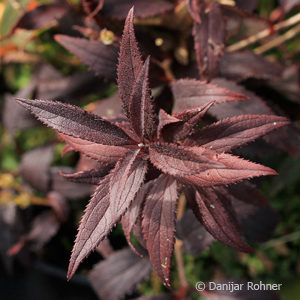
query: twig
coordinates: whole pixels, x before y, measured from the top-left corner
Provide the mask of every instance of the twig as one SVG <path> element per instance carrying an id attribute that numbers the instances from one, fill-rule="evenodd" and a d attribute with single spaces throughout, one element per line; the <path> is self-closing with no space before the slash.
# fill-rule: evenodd
<path id="1" fill-rule="evenodd" d="M 226 49 L 228 52 L 232 52 L 240 50 L 256 42 L 269 36 L 275 32 L 280 30 L 291 26 L 300 22 L 300 13 L 297 14 L 288 19 L 278 23 L 273 26 L 273 31 L 272 31 L 268 28 L 261 31 L 247 38 L 227 47 Z"/>
<path id="2" fill-rule="evenodd" d="M 183 288 L 188 286 L 188 282 L 185 274 L 183 257 L 183 253 L 182 249 L 183 243 L 181 240 L 176 239 L 175 246 L 175 253 L 176 261 L 178 269 L 178 273 L 181 286 Z M 181 218 L 184 212 L 186 203 L 186 199 L 184 194 L 181 194 L 180 198 L 179 199 L 178 204 L 177 219 Z"/>
<path id="3" fill-rule="evenodd" d="M 288 40 L 291 39 L 300 33 L 300 24 L 298 24 L 298 25 L 292 28 L 283 34 L 264 44 L 254 49 L 254 52 L 257 54 L 261 54 L 269 50 L 282 44 Z"/>
<path id="4" fill-rule="evenodd" d="M 296 240 L 300 239 L 300 231 L 296 231 L 296 232 L 291 233 L 277 239 L 274 239 L 269 241 L 265 243 L 264 242 L 263 249 L 265 249 L 270 248 L 280 244 L 282 244 Z"/>

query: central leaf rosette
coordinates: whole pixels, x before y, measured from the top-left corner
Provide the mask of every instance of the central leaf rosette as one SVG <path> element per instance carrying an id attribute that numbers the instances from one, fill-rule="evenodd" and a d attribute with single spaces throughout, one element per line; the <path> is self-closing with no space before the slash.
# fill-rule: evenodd
<path id="1" fill-rule="evenodd" d="M 183 106 L 184 110 L 171 115 L 163 110 L 158 111 L 151 93 L 148 82 L 150 58 L 143 61 L 135 38 L 133 23 L 133 9 L 131 9 L 126 20 L 121 43 L 118 68 L 118 87 L 124 115 L 120 120 L 105 119 L 76 107 L 55 101 L 18 99 L 18 102 L 30 110 L 41 121 L 58 132 L 60 137 L 67 142 L 67 151 L 75 150 L 99 162 L 94 169 L 64 176 L 74 181 L 97 184 L 97 187 L 88 205 L 81 221 L 69 265 L 68 278 L 72 277 L 81 262 L 110 232 L 115 224 L 121 220 L 126 237 L 133 250 L 148 254 L 154 268 L 166 286 L 170 287 L 170 268 L 175 239 L 175 226 L 179 182 L 195 215 L 214 238 L 240 251 L 252 251 L 251 247 L 241 237 L 238 223 L 230 201 L 238 196 L 236 189 L 230 189 L 227 185 L 257 176 L 277 174 L 274 170 L 227 153 L 289 122 L 283 117 L 268 115 L 244 115 L 225 119 L 199 129 L 199 122 L 212 106 L 223 102 L 244 100 L 248 97 L 202 81 L 185 79 L 173 82 L 172 86 L 176 100 L 176 106 Z M 132 232 L 142 247 L 136 250 L 129 240 Z M 245 190 L 257 190 L 254 186 L 244 183 Z"/>

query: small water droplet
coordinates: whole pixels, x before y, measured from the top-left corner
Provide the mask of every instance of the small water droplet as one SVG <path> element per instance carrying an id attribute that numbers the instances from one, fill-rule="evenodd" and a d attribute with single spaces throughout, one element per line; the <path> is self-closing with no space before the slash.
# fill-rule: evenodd
<path id="1" fill-rule="evenodd" d="M 277 122 L 273 122 L 273 125 L 276 126 L 277 124 Z"/>
<path id="2" fill-rule="evenodd" d="M 144 145 L 143 143 L 139 143 L 138 146 L 139 147 L 141 148 L 145 146 Z"/>
<path id="3" fill-rule="evenodd" d="M 215 207 L 215 206 L 211 204 L 210 207 L 214 209 Z"/>

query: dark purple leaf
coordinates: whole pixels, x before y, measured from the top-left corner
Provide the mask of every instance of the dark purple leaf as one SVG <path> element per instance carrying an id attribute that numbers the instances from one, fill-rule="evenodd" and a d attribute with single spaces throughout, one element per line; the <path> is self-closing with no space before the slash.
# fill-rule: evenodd
<path id="1" fill-rule="evenodd" d="M 33 127 L 38 124 L 34 117 L 24 108 L 17 104 L 14 100 L 15 97 L 28 97 L 32 95 L 35 89 L 37 84 L 34 79 L 30 84 L 21 90 L 13 96 L 8 94 L 4 95 L 4 105 L 2 115 L 3 127 L 7 129 L 12 135 L 16 129 L 25 129 Z"/>
<path id="2" fill-rule="evenodd" d="M 123 230 L 128 243 L 131 248 L 136 254 L 140 254 L 138 251 L 131 242 L 131 233 L 138 219 L 141 214 L 142 210 L 142 206 L 144 202 L 146 195 L 147 191 L 147 187 L 143 186 L 138 192 L 135 197 L 135 198 L 129 208 L 125 215 L 123 216 L 121 221 Z"/>
<path id="3" fill-rule="evenodd" d="M 202 79 L 210 79 L 215 76 L 218 69 L 218 63 L 224 49 L 225 33 L 226 26 L 221 7 L 219 3 L 215 2 L 206 3 L 204 2 L 200 3 L 196 0 L 192 0 L 187 3 L 191 14 L 194 20 L 193 35 L 197 61 L 200 77 Z"/>
<path id="4" fill-rule="evenodd" d="M 105 258 L 106 258 L 113 254 L 114 252 L 114 250 L 111 245 L 109 239 L 108 240 L 107 238 L 100 242 L 101 243 L 97 246 L 96 250 Z"/>
<path id="5" fill-rule="evenodd" d="M 253 242 L 265 242 L 271 238 L 277 225 L 279 221 L 279 215 L 274 211 L 270 205 L 259 206 L 259 207 L 252 204 L 239 201 L 233 201 L 233 206 L 236 213 L 237 218 L 241 226 L 243 234 L 248 241 Z"/>
<path id="6" fill-rule="evenodd" d="M 133 7 L 129 12 L 125 22 L 125 24 L 121 42 L 118 69 L 118 84 L 120 97 L 122 101 L 124 113 L 129 119 L 130 117 L 129 107 L 130 103 L 129 102 L 131 97 L 134 85 L 143 66 L 141 55 L 139 50 L 135 36 L 133 24 L 134 14 Z"/>
<path id="7" fill-rule="evenodd" d="M 131 122 L 133 128 L 139 137 L 140 137 L 143 142 L 144 138 L 152 140 L 156 131 L 156 116 L 154 111 L 154 107 L 148 82 L 149 64 L 150 58 L 148 57 L 143 66 L 138 76 L 137 76 L 135 84 L 132 89 L 132 93 L 130 98 L 129 109 L 130 122 Z"/>
<path id="8" fill-rule="evenodd" d="M 251 51 L 243 51 L 239 52 L 228 52 L 223 55 L 220 61 L 219 67 L 221 76 L 232 80 L 241 81 L 251 77 L 262 79 L 271 79 L 278 78 L 282 76 L 283 69 L 278 63 L 270 62 L 264 57 L 260 55 L 255 54 Z"/>
<path id="9" fill-rule="evenodd" d="M 70 76 L 63 77 L 58 73 L 59 75 L 54 78 L 41 78 L 39 79 L 36 93 L 36 97 L 40 99 L 59 100 L 63 99 L 64 102 L 73 103 L 89 93 L 98 92 L 106 85 L 100 81 L 92 72 L 81 72 Z M 45 70 L 47 72 L 49 68 Z"/>
<path id="10" fill-rule="evenodd" d="M 176 236 L 183 241 L 184 249 L 186 252 L 194 256 L 198 256 L 212 244 L 215 240 L 208 232 L 194 215 L 191 210 L 187 210 L 184 214 L 182 218 L 177 222 L 176 231 Z"/>
<path id="11" fill-rule="evenodd" d="M 17 23 L 14 28 L 20 28 L 28 30 L 32 30 L 39 29 L 56 24 L 56 21 L 61 18 L 66 14 L 68 10 L 68 6 L 64 3 L 51 3 L 49 4 L 41 5 L 32 10 L 26 12 Z"/>
<path id="12" fill-rule="evenodd" d="M 7 255 L 7 251 L 17 242 L 23 229 L 22 226 L 20 211 L 18 210 L 16 205 L 10 205 L 6 206 L 2 205 L 0 207 L 0 224 L 1 228 L 0 233 L 0 237 L 1 241 L 0 246 L 0 252 L 1 262 L 7 272 L 11 274 L 13 270 L 13 259 Z"/>
<path id="13" fill-rule="evenodd" d="M 88 184 L 97 185 L 100 180 L 109 173 L 113 166 L 113 164 L 100 164 L 102 165 L 98 165 L 96 169 L 93 169 L 85 171 L 81 171 L 71 174 L 65 174 L 61 172 L 60 175 L 67 179 L 76 183 L 83 183 Z"/>
<path id="14" fill-rule="evenodd" d="M 164 13 L 171 10 L 173 8 L 173 4 L 168 1 L 164 0 L 155 0 L 151 1 L 143 0 L 105 0 L 103 8 L 101 12 L 102 14 L 111 18 L 116 19 L 122 20 L 126 18 L 128 12 L 132 6 L 134 6 L 136 15 L 137 17 L 142 18 L 149 17 Z"/>
<path id="15" fill-rule="evenodd" d="M 211 108 L 210 113 L 218 119 L 240 115 L 245 114 L 256 114 L 260 115 L 263 114 L 274 115 L 274 112 L 257 96 L 252 92 L 247 90 L 243 87 L 231 81 L 223 79 L 214 79 L 213 83 L 229 89 L 239 93 L 242 93 L 248 96 L 249 100 L 242 103 L 235 102 L 229 103 L 225 103 Z M 275 145 L 279 148 L 293 155 L 297 155 L 300 150 L 300 144 L 299 133 L 294 127 L 290 126 L 286 126 L 277 130 L 273 134 L 272 132 L 265 136 L 264 138 L 266 141 Z"/>
<path id="16" fill-rule="evenodd" d="M 149 149 L 150 159 L 153 164 L 161 171 L 176 177 L 187 184 L 192 184 L 200 186 L 210 186 L 224 184 L 228 184 L 240 181 L 244 179 L 260 176 L 269 175 L 276 175 L 277 173 L 273 170 L 267 167 L 247 161 L 229 154 L 222 153 L 220 154 L 212 150 L 201 147 L 185 147 L 172 144 L 152 144 Z"/>
<path id="17" fill-rule="evenodd" d="M 221 103 L 226 102 L 246 100 L 247 96 L 244 95 L 219 86 L 214 84 L 208 84 L 202 81 L 195 80 L 189 79 L 182 79 L 172 83 L 171 86 L 175 101 L 174 106 L 174 112 L 179 112 L 191 109 L 198 108 L 212 101 L 216 101 L 216 103 Z"/>
<path id="18" fill-rule="evenodd" d="M 272 195 L 275 195 L 284 188 L 295 186 L 299 183 L 300 179 L 300 156 L 299 156 L 295 158 L 293 157 L 289 157 L 282 161 L 279 167 L 279 176 L 275 177 L 272 186 L 271 191 L 270 191 Z"/>
<path id="19" fill-rule="evenodd" d="M 251 13 L 257 8 L 259 1 L 260 0 L 246 0 L 248 1 L 242 0 L 235 0 L 235 6 L 249 13 Z"/>
<path id="20" fill-rule="evenodd" d="M 93 112 L 94 114 L 110 119 L 118 116 L 122 113 L 121 102 L 121 101 L 117 92 L 114 95 L 108 98 L 104 99 L 103 99 L 94 107 Z"/>
<path id="21" fill-rule="evenodd" d="M 59 193 L 54 191 L 51 192 L 47 194 L 47 199 L 49 204 L 53 209 L 56 214 L 56 215 L 61 222 L 65 222 L 67 220 L 69 213 L 69 206 L 67 201 L 66 198 Z"/>
<path id="22" fill-rule="evenodd" d="M 125 249 L 118 251 L 111 255 L 105 260 L 96 265 L 89 274 L 89 278 L 94 289 L 99 298 L 109 300 L 123 299 L 127 295 L 134 291 L 135 287 L 146 278 L 149 276 L 152 268 L 148 258 L 141 258 L 128 249 Z"/>
<path id="23" fill-rule="evenodd" d="M 82 38 L 74 38 L 69 36 L 61 35 L 56 35 L 55 40 L 75 55 L 86 65 L 95 72 L 98 76 L 107 78 L 108 79 L 115 80 L 116 76 L 116 68 L 118 48 L 114 45 L 105 45 L 99 41 L 95 41 Z"/>
<path id="24" fill-rule="evenodd" d="M 85 213 L 81 221 L 70 261 L 68 273 L 68 279 L 72 277 L 81 261 L 107 236 L 113 227 L 120 219 L 124 214 L 133 200 L 143 181 L 147 165 L 145 161 L 137 158 L 138 150 L 128 154 L 116 164 L 115 168 L 105 177 L 100 181 L 98 186 L 86 209 Z"/>
<path id="25" fill-rule="evenodd" d="M 130 139 L 121 129 L 100 117 L 85 111 L 77 107 L 66 104 L 60 102 L 43 100 L 33 100 L 17 99 L 17 101 L 30 111 L 41 121 L 48 126 L 66 135 L 100 144 L 110 145 L 114 145 L 116 146 L 130 144 Z"/>
<path id="26" fill-rule="evenodd" d="M 198 145 L 220 152 L 227 152 L 242 145 L 246 144 L 271 131 L 290 123 L 286 118 L 278 116 L 262 115 L 242 115 L 240 116 L 234 117 L 222 120 L 218 122 L 203 128 L 190 137 L 185 141 L 185 145 L 192 146 Z"/>
<path id="27" fill-rule="evenodd" d="M 11 247 L 8 252 L 9 255 L 15 255 L 21 250 L 25 243 L 31 243 L 37 249 L 39 249 L 51 239 L 57 232 L 59 228 L 59 223 L 55 215 L 52 211 L 45 211 L 36 217 L 32 223 L 30 231 L 26 235 L 21 236 L 20 241 Z"/>
<path id="28" fill-rule="evenodd" d="M 223 192 L 222 190 L 223 195 L 224 195 L 233 201 L 239 200 L 240 201 L 258 206 L 263 206 L 268 205 L 268 201 L 255 185 L 249 182 L 245 181 L 243 182 L 237 183 L 230 185 L 226 187 L 222 187 Z M 219 191 L 221 192 L 220 189 L 219 187 Z"/>
<path id="29" fill-rule="evenodd" d="M 74 173 L 74 169 L 67 167 L 52 167 L 50 171 L 51 171 L 51 190 L 57 192 L 61 195 L 67 199 L 78 199 L 83 198 L 88 196 L 92 193 L 93 189 L 93 187 L 89 184 L 80 184 L 72 182 L 69 180 L 64 178 L 59 174 L 64 173 Z"/>
<path id="30" fill-rule="evenodd" d="M 37 148 L 26 153 L 22 157 L 20 165 L 20 172 L 23 180 L 34 188 L 40 191 L 45 192 L 49 191 L 50 187 L 50 182 L 51 178 L 50 173 L 50 166 L 52 161 L 53 155 L 53 146 L 47 146 L 45 147 Z"/>
<path id="31" fill-rule="evenodd" d="M 124 156 L 130 149 L 124 147 L 118 146 L 104 145 L 78 138 L 62 134 L 58 134 L 62 139 L 67 142 L 67 149 L 64 149 L 63 154 L 64 154 L 72 150 L 79 151 L 85 155 L 92 158 L 105 163 L 111 163 L 115 162 Z"/>
<path id="32" fill-rule="evenodd" d="M 150 260 L 155 270 L 161 279 L 168 288 L 171 288 L 170 277 L 170 273 L 171 263 L 175 240 L 176 209 L 177 207 L 177 185 L 175 180 L 170 176 L 163 174 L 155 180 L 150 188 L 146 197 L 143 215 L 142 226 L 147 249 L 149 254 Z"/>
<path id="33" fill-rule="evenodd" d="M 216 101 L 212 101 L 198 108 L 193 109 L 184 111 L 180 113 L 175 114 L 171 116 L 161 110 L 160 112 L 159 119 L 160 122 L 159 127 L 158 137 L 163 136 L 165 141 L 179 141 L 184 139 L 188 136 L 194 133 L 196 127 L 209 109 Z"/>
<path id="34" fill-rule="evenodd" d="M 192 203 L 192 208 L 195 214 L 214 238 L 233 248 L 244 252 L 248 252 L 252 251 L 252 248 L 246 244 L 246 243 L 241 237 L 240 233 L 240 229 L 230 201 L 224 197 L 219 193 L 217 191 L 210 188 L 206 188 L 204 189 L 198 189 L 195 196 L 194 203 Z"/>
<path id="35" fill-rule="evenodd" d="M 268 80 L 268 85 L 290 100 L 295 102 L 298 104 L 300 103 L 300 99 L 299 97 L 300 91 L 300 87 L 299 83 L 300 81 L 299 66 L 295 65 L 290 65 L 292 66 L 289 66 L 283 71 L 282 78 L 278 79 Z"/>

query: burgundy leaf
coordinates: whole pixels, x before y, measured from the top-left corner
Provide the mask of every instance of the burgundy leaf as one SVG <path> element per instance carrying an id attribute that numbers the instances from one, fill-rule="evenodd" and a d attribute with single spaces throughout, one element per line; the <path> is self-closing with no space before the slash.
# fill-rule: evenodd
<path id="1" fill-rule="evenodd" d="M 162 131 L 164 127 L 171 124 L 175 124 L 181 122 L 181 120 L 177 118 L 172 115 L 170 115 L 167 113 L 162 109 L 160 109 L 159 114 L 159 122 L 157 130 L 157 137 L 160 138 L 162 134 Z"/>
<path id="2" fill-rule="evenodd" d="M 191 210 L 187 210 L 184 214 L 181 219 L 177 223 L 176 230 L 176 234 L 183 242 L 184 248 L 186 252 L 194 256 L 198 256 L 212 244 L 215 240 L 202 225 L 199 221 L 194 215 Z"/>
<path id="3" fill-rule="evenodd" d="M 120 212 L 125 212 L 128 208 L 130 204 L 134 199 L 136 194 L 140 188 L 143 182 L 144 178 L 147 168 L 147 161 L 136 157 L 138 156 L 140 150 L 135 150 L 134 152 L 130 153 L 125 157 L 123 161 L 118 163 L 112 171 L 112 177 L 110 181 L 110 207 L 113 211 Z"/>
<path id="4" fill-rule="evenodd" d="M 300 84 L 299 86 L 300 78 L 300 70 L 298 65 L 290 65 L 284 69 L 282 76 L 282 78 L 276 79 L 275 79 L 268 81 L 268 85 L 273 89 L 278 92 L 285 97 L 294 102 L 298 104 L 300 103 L 299 95 L 300 93 Z"/>
<path id="5" fill-rule="evenodd" d="M 22 177 L 25 182 L 29 184 L 36 189 L 42 192 L 47 192 L 50 188 L 50 182 L 51 178 L 50 173 L 50 166 L 52 161 L 53 155 L 53 146 L 45 146 L 47 147 L 42 147 L 34 149 L 24 154 L 21 161 L 20 168 L 20 172 Z"/>
<path id="6" fill-rule="evenodd" d="M 225 21 L 220 4 L 216 2 L 207 3 L 203 2 L 199 4 L 196 0 L 188 1 L 189 5 L 189 9 L 194 20 L 193 35 L 197 62 L 201 80 L 205 78 L 210 79 L 216 75 L 219 58 L 223 54 L 226 26 Z"/>
<path id="7" fill-rule="evenodd" d="M 283 70 L 281 66 L 277 63 L 271 62 L 261 55 L 255 54 L 251 51 L 243 51 L 239 52 L 229 52 L 224 54 L 220 61 L 219 67 L 221 76 L 229 79 L 234 80 L 241 81 L 251 77 L 262 79 L 274 79 L 281 77 Z"/>
<path id="8" fill-rule="evenodd" d="M 175 114 L 171 116 L 161 110 L 160 112 L 159 121 L 163 123 L 159 123 L 159 133 L 158 131 L 159 137 L 163 136 L 165 141 L 177 141 L 182 140 L 188 136 L 194 133 L 196 127 L 200 121 L 209 109 L 216 101 L 212 101 L 198 108 L 188 110 Z"/>
<path id="9" fill-rule="evenodd" d="M 142 207 L 147 191 L 147 187 L 143 186 L 138 192 L 135 197 L 135 198 L 129 208 L 125 215 L 123 216 L 121 221 L 123 230 L 128 243 L 131 248 L 136 254 L 140 254 L 136 248 L 132 245 L 130 236 L 134 226 L 136 223 L 142 211 Z"/>
<path id="10" fill-rule="evenodd" d="M 214 84 L 208 84 L 204 82 L 190 79 L 182 79 L 172 83 L 171 86 L 175 101 L 174 106 L 174 112 L 179 112 L 200 107 L 212 101 L 216 101 L 216 103 L 221 103 L 231 101 L 239 101 L 247 99 L 247 96 L 242 95 L 241 93 L 233 92 L 225 88 L 218 86 Z"/>
<path id="11" fill-rule="evenodd" d="M 233 201 L 233 206 L 236 213 L 237 218 L 241 226 L 243 234 L 248 241 L 253 242 L 265 242 L 271 238 L 277 225 L 279 221 L 279 215 L 274 211 L 270 205 L 266 205 L 258 207 L 252 204 L 239 201 Z"/>
<path id="12" fill-rule="evenodd" d="M 248 114 L 267 115 L 274 115 L 274 113 L 262 99 L 257 96 L 252 92 L 248 90 L 244 87 L 232 81 L 221 78 L 212 80 L 212 82 L 217 85 L 223 88 L 228 89 L 234 92 L 243 94 L 247 97 L 246 101 L 240 102 L 233 102 L 223 103 L 219 105 L 214 106 L 209 112 L 218 119 L 223 119 L 229 117 L 240 115 Z"/>
<path id="13" fill-rule="evenodd" d="M 9 249 L 8 254 L 11 255 L 15 255 L 23 248 L 24 244 L 30 242 L 38 249 L 42 247 L 46 243 L 56 234 L 59 228 L 59 223 L 55 215 L 52 211 L 45 211 L 36 217 L 33 222 L 31 228 L 29 232 L 21 237 L 19 242 L 14 245 Z"/>
<path id="14" fill-rule="evenodd" d="M 138 150 L 128 154 L 116 164 L 115 168 L 105 177 L 101 180 L 94 194 L 87 207 L 84 215 L 81 221 L 70 261 L 68 272 L 68 279 L 72 277 L 81 261 L 108 235 L 112 228 L 120 219 L 124 214 L 133 200 L 140 186 L 143 181 L 146 170 L 146 162 L 137 158 Z"/>
<path id="15" fill-rule="evenodd" d="M 131 8 L 126 19 L 123 33 L 121 42 L 119 59 L 118 70 L 118 84 L 120 97 L 122 101 L 124 113 L 129 119 L 130 117 L 129 107 L 130 103 L 129 102 L 131 97 L 134 85 L 143 66 L 141 55 L 139 50 L 135 36 L 133 24 L 134 14 L 133 8 Z"/>
<path id="16" fill-rule="evenodd" d="M 184 121 L 185 121 L 182 127 L 176 136 L 176 139 L 181 140 L 194 133 L 196 127 L 207 112 L 210 108 L 212 106 L 215 104 L 215 100 L 210 102 L 196 109 L 182 112 L 175 115 L 178 118 Z"/>
<path id="17" fill-rule="evenodd" d="M 263 114 L 274 115 L 274 112 L 266 105 L 264 101 L 257 96 L 252 92 L 247 90 L 243 87 L 231 81 L 223 79 L 214 79 L 213 83 L 236 92 L 246 94 L 249 98 L 249 100 L 242 103 L 235 102 L 227 103 L 222 104 L 211 108 L 210 113 L 217 118 L 221 119 L 238 115 L 245 114 Z M 295 156 L 300 150 L 300 144 L 299 133 L 291 126 L 287 126 L 283 128 L 279 128 L 274 134 L 272 132 L 265 136 L 264 140 L 275 145 L 279 148 Z"/>
<path id="18" fill-rule="evenodd" d="M 8 256 L 7 252 L 11 247 L 13 245 L 18 241 L 21 234 L 23 230 L 23 226 L 20 211 L 16 205 L 10 205 L 6 206 L 2 205 L 0 207 L 0 224 L 1 228 L 0 233 L 0 237 L 1 241 L 0 246 L 0 254 L 1 262 L 6 271 L 11 275 L 13 271 L 13 258 Z"/>
<path id="19" fill-rule="evenodd" d="M 114 249 L 113 249 L 109 240 L 107 238 L 100 242 L 101 243 L 97 246 L 96 251 L 98 252 L 103 256 L 101 257 L 106 258 L 108 257 L 114 253 Z"/>
<path id="20" fill-rule="evenodd" d="M 73 103 L 78 100 L 90 93 L 99 92 L 104 86 L 105 88 L 105 83 L 100 81 L 92 72 L 81 72 L 68 76 L 64 77 L 60 75 L 60 73 L 53 78 L 39 78 L 36 95 L 37 98 L 41 99 L 45 99 L 58 100 L 63 99 L 64 102 Z M 50 69 L 48 67 L 42 72 L 46 72 Z"/>
<path id="21" fill-rule="evenodd" d="M 164 0 L 154 0 L 149 2 L 148 0 L 110 0 L 105 2 L 103 8 L 101 12 L 106 16 L 110 17 L 110 18 L 122 20 L 126 18 L 127 13 L 132 6 L 134 6 L 136 15 L 137 17 L 142 18 L 149 17 L 164 13 L 171 10 L 173 8 L 173 4 L 168 1 Z"/>
<path id="22" fill-rule="evenodd" d="M 93 191 L 93 187 L 89 184 L 79 184 L 72 182 L 67 179 L 63 178 L 60 174 L 62 173 L 60 172 L 67 173 L 74 173 L 74 169 L 73 168 L 65 167 L 52 167 L 50 171 L 51 173 L 51 190 L 57 192 L 61 195 L 67 199 L 78 199 L 86 197 L 90 195 Z"/>
<path id="23" fill-rule="evenodd" d="M 227 190 L 227 192 L 225 192 L 227 197 L 233 201 L 239 200 L 240 201 L 258 206 L 263 206 L 268 205 L 268 201 L 255 185 L 249 182 L 245 181 L 243 182 L 237 183 L 230 185 L 226 187 L 222 187 L 222 191 Z"/>
<path id="24" fill-rule="evenodd" d="M 115 162 L 124 156 L 130 149 L 124 147 L 118 146 L 113 146 L 100 144 L 82 139 L 62 134 L 58 134 L 62 139 L 68 143 L 67 152 L 68 152 L 72 149 L 79 151 L 87 156 L 102 162 L 111 163 Z M 66 149 L 64 149 L 64 154 L 66 153 Z"/>
<path id="25" fill-rule="evenodd" d="M 197 189 L 195 197 L 195 201 L 192 205 L 192 210 L 193 208 L 195 214 L 203 224 L 213 237 L 227 245 L 231 247 L 240 251 L 247 252 L 252 251 L 252 248 L 247 245 L 245 241 L 241 238 L 240 233 L 240 229 L 237 221 L 230 201 L 224 197 L 216 191 L 210 188 L 203 189 Z"/>
<path id="26" fill-rule="evenodd" d="M 97 264 L 88 275 L 92 285 L 96 293 L 101 299 L 110 300 L 123 299 L 125 295 L 130 294 L 139 283 L 149 276 L 151 269 L 151 264 L 147 258 L 141 258 L 133 253 L 127 248 L 122 250 L 118 251 L 111 255 L 105 260 Z"/>
<path id="27" fill-rule="evenodd" d="M 130 144 L 130 140 L 126 134 L 121 129 L 100 117 L 87 112 L 77 107 L 55 101 L 39 100 L 35 100 L 17 99 L 17 101 L 30 111 L 41 121 L 48 126 L 64 134 L 96 143 L 108 145 L 123 145 Z"/>
<path id="28" fill-rule="evenodd" d="M 40 29 L 44 27 L 49 26 L 56 24 L 56 21 L 61 18 L 66 14 L 68 10 L 68 6 L 64 3 L 51 3 L 49 4 L 41 5 L 32 10 L 27 11 L 21 18 L 17 23 L 13 29 L 20 28 L 30 30 Z"/>
<path id="29" fill-rule="evenodd" d="M 198 145 L 220 152 L 227 152 L 233 149 L 250 142 L 267 133 L 282 126 L 289 124 L 289 122 L 286 118 L 278 116 L 262 115 L 243 115 L 234 117 L 223 120 L 208 126 L 200 130 L 186 140 L 184 145 L 193 146 Z"/>
<path id="30" fill-rule="evenodd" d="M 219 154 L 212 150 L 201 147 L 195 147 L 179 146 L 172 144 L 152 144 L 149 149 L 150 159 L 155 166 L 163 172 L 176 177 L 187 184 L 193 184 L 201 186 L 210 186 L 222 184 L 228 184 L 240 181 L 244 179 L 266 175 L 276 175 L 277 173 L 273 170 L 267 167 L 247 161 L 237 157 L 225 153 Z"/>
<path id="31" fill-rule="evenodd" d="M 246 0 L 248 1 L 240 0 L 235 0 L 235 6 L 249 13 L 251 13 L 257 8 L 259 1 L 260 0 Z"/>
<path id="32" fill-rule="evenodd" d="M 139 137 L 143 140 L 144 138 L 148 139 L 152 139 L 155 133 L 156 129 L 156 116 L 154 110 L 154 106 L 152 102 L 151 92 L 149 88 L 148 79 L 149 67 L 149 63 L 150 59 L 148 57 L 143 66 L 137 78 L 132 90 L 132 94 L 130 100 L 130 105 L 129 109 L 130 119 L 132 126 Z"/>
<path id="33" fill-rule="evenodd" d="M 67 179 L 77 183 L 84 183 L 88 184 L 97 185 L 100 180 L 109 173 L 113 166 L 112 164 L 101 164 L 103 165 L 97 167 L 97 169 L 94 169 L 86 171 L 81 171 L 71 174 L 65 174 L 61 172 L 60 175 Z"/>
<path id="34" fill-rule="evenodd" d="M 54 191 L 51 192 L 47 194 L 47 199 L 49 204 L 53 209 L 56 214 L 57 218 L 62 222 L 68 221 L 67 220 L 69 213 L 69 208 L 68 203 L 65 197 L 59 193 Z"/>
<path id="35" fill-rule="evenodd" d="M 170 274 L 171 262 L 175 240 L 176 206 L 177 208 L 177 185 L 175 180 L 170 176 L 162 174 L 161 176 L 157 178 L 151 187 L 146 198 L 144 207 L 142 224 L 144 236 L 146 241 L 146 247 L 150 256 L 150 260 L 155 270 L 164 283 L 169 288 L 171 288 L 170 279 Z"/>
<path id="36" fill-rule="evenodd" d="M 110 119 L 118 116 L 122 113 L 121 104 L 120 106 L 121 101 L 119 97 L 118 93 L 116 93 L 109 98 L 103 99 L 94 107 L 93 112 L 93 113 L 105 118 Z"/>
<path id="37" fill-rule="evenodd" d="M 116 70 L 117 56 L 118 48 L 114 45 L 105 45 L 99 41 L 90 40 L 82 38 L 74 38 L 69 36 L 63 35 L 56 35 L 55 40 L 75 55 L 86 65 L 95 72 L 98 76 L 103 77 L 110 79 L 115 80 L 116 76 Z"/>
<path id="38" fill-rule="evenodd" d="M 36 80 L 32 80 L 32 82 L 24 88 L 19 91 L 13 96 L 9 94 L 4 94 L 4 105 L 2 113 L 2 119 L 3 125 L 12 135 L 16 129 L 25 129 L 33 127 L 37 125 L 37 121 L 26 109 L 19 105 L 14 101 L 14 98 L 19 97 L 24 98 L 22 97 L 27 97 L 31 96 L 35 89 L 37 84 Z"/>

